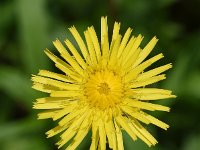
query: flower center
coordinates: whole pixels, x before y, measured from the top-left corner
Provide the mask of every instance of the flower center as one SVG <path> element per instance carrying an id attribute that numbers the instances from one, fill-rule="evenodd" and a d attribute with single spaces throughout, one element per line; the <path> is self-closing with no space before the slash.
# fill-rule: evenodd
<path id="1" fill-rule="evenodd" d="M 101 83 L 98 87 L 100 88 L 97 89 L 100 94 L 103 94 L 108 95 L 110 91 L 110 89 L 107 83 L 103 82 L 105 83 Z"/>
<path id="2" fill-rule="evenodd" d="M 90 74 L 88 78 L 86 83 L 84 85 L 84 94 L 86 98 L 85 99 L 89 104 L 89 105 L 93 107 L 97 107 L 101 109 L 105 109 L 107 108 L 114 107 L 119 103 L 120 103 L 123 96 L 124 87 L 123 86 L 122 81 L 120 76 L 115 74 L 114 72 L 107 70 L 102 70 L 98 71 L 93 72 L 95 73 Z"/>

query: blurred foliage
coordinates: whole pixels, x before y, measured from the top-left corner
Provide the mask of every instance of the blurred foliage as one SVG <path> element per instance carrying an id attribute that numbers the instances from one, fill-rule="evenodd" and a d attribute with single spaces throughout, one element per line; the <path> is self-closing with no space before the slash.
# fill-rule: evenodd
<path id="1" fill-rule="evenodd" d="M 57 148 L 53 145 L 57 141 L 57 137 L 46 139 L 44 133 L 55 125 L 50 121 L 36 121 L 36 110 L 32 110 L 31 106 L 34 99 L 41 96 L 42 94 L 31 89 L 31 83 L 30 78 L 31 74 L 36 74 L 39 69 L 51 69 L 52 63 L 46 57 L 43 52 L 44 48 L 54 49 L 51 42 L 57 38 L 61 39 L 72 38 L 67 30 L 71 25 L 75 25 L 81 33 L 85 30 L 87 26 L 94 25 L 99 34 L 100 32 L 100 17 L 107 14 L 111 30 L 114 20 L 122 22 L 122 32 L 123 34 L 128 26 L 134 28 L 134 34 L 142 33 L 145 37 L 143 44 L 146 44 L 149 39 L 156 35 L 160 40 L 152 55 L 163 52 L 166 58 L 160 63 L 172 62 L 174 66 L 167 74 L 169 78 L 156 86 L 172 89 L 178 98 L 174 100 L 168 100 L 160 102 L 171 107 L 171 113 L 154 113 L 162 120 L 170 124 L 171 128 L 166 132 L 154 127 L 148 127 L 151 132 L 158 139 L 159 143 L 155 147 L 149 148 L 140 140 L 133 142 L 125 132 L 124 139 L 125 149 L 154 150 L 199 150 L 200 136 L 200 121 L 199 117 L 200 109 L 200 13 L 200 0 L 102 0 L 59 0 L 55 1 L 51 0 L 0 0 L 0 94 L 1 98 L 0 105 L 0 150 L 53 150 Z M 91 132 L 78 148 L 81 150 L 88 149 L 91 139 Z"/>

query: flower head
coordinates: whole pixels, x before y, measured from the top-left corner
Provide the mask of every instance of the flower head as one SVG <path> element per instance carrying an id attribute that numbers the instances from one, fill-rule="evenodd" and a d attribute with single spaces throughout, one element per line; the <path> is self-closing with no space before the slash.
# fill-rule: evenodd
<path id="1" fill-rule="evenodd" d="M 47 55 L 63 73 L 56 73 L 44 70 L 40 70 L 38 75 L 32 75 L 33 88 L 43 92 L 49 93 L 50 97 L 38 98 L 34 104 L 33 108 L 46 110 L 38 114 L 38 119 L 43 119 L 52 118 L 54 121 L 59 120 L 57 126 L 46 133 L 49 138 L 60 133 L 60 140 L 57 144 L 59 148 L 66 144 L 70 139 L 74 139 L 66 149 L 75 149 L 81 142 L 90 130 L 92 131 L 92 139 L 90 149 L 93 150 L 98 149 L 105 150 L 107 141 L 110 148 L 116 150 L 120 150 L 124 149 L 121 129 L 126 131 L 134 141 L 139 138 L 145 142 L 148 146 L 155 145 L 157 141 L 145 128 L 142 124 L 153 124 L 166 130 L 169 126 L 165 123 L 146 113 L 148 111 L 170 111 L 169 107 L 151 103 L 156 100 L 176 97 L 168 90 L 145 87 L 162 80 L 166 78 L 163 72 L 171 68 L 171 64 L 164 65 L 151 70 L 146 70 L 149 66 L 161 59 L 164 55 L 160 54 L 146 60 L 147 57 L 157 43 L 158 39 L 154 36 L 144 48 L 139 47 L 144 37 L 140 35 L 136 36 L 131 36 L 132 29 L 128 28 L 124 36 L 120 35 L 120 23 L 115 22 L 111 41 L 109 45 L 107 21 L 107 17 L 101 17 L 101 40 L 100 44 L 95 32 L 94 27 L 90 27 L 84 32 L 85 42 L 81 37 L 74 26 L 69 29 L 82 53 L 78 53 L 77 48 L 67 39 L 62 43 L 58 40 L 52 42 L 61 55 L 61 59 L 48 50 L 44 50 Z"/>

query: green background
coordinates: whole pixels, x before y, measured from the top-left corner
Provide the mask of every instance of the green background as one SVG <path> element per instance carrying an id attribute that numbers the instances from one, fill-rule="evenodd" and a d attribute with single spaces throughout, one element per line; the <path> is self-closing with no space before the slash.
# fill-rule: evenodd
<path id="1" fill-rule="evenodd" d="M 62 40 L 66 38 L 72 38 L 67 29 L 74 24 L 83 36 L 84 30 L 89 26 L 94 25 L 98 33 L 100 33 L 100 16 L 108 16 L 109 28 L 111 30 L 115 20 L 122 23 L 121 33 L 123 34 L 128 27 L 134 28 L 133 33 L 136 35 L 140 33 L 145 36 L 143 46 L 155 35 L 160 39 L 151 56 L 162 52 L 166 57 L 156 65 L 164 64 L 169 62 L 173 62 L 173 68 L 167 72 L 167 79 L 158 84 L 153 85 L 157 87 L 171 89 L 178 97 L 175 99 L 159 102 L 171 107 L 171 113 L 156 112 L 152 114 L 171 125 L 168 131 L 164 131 L 154 126 L 147 126 L 148 130 L 157 138 L 159 142 L 155 147 L 149 148 L 141 141 L 134 142 L 124 133 L 124 139 L 125 149 L 130 150 L 200 150 L 200 43 L 200 0 L 95 0 L 56 0 L 1 0 L 0 3 L 0 150 L 53 150 L 57 148 L 53 144 L 58 140 L 57 136 L 47 140 L 44 133 L 55 125 L 51 120 L 36 120 L 38 111 L 32 109 L 32 104 L 35 98 L 44 95 L 31 89 L 30 74 L 36 74 L 39 69 L 45 69 L 54 70 L 53 63 L 48 60 L 43 51 L 46 47 L 54 51 L 51 40 L 52 41 L 58 38 Z M 89 135 L 78 148 L 82 150 L 87 149 L 91 139 Z"/>

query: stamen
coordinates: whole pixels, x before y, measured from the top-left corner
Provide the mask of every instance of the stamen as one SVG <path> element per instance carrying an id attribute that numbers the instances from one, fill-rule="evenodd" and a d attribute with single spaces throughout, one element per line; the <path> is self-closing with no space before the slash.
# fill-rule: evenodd
<path id="1" fill-rule="evenodd" d="M 103 94 L 108 95 L 110 92 L 110 88 L 108 84 L 104 82 L 102 83 L 98 86 L 98 89 L 97 89 L 100 94 Z"/>
<path id="2" fill-rule="evenodd" d="M 110 70 L 103 70 L 99 69 L 94 72 L 96 73 L 89 74 L 88 80 L 87 81 L 84 85 L 84 90 L 86 98 L 87 101 L 90 106 L 102 109 L 106 109 L 111 107 L 115 107 L 121 100 L 122 98 L 123 86 L 122 81 L 120 76 L 114 73 Z"/>

